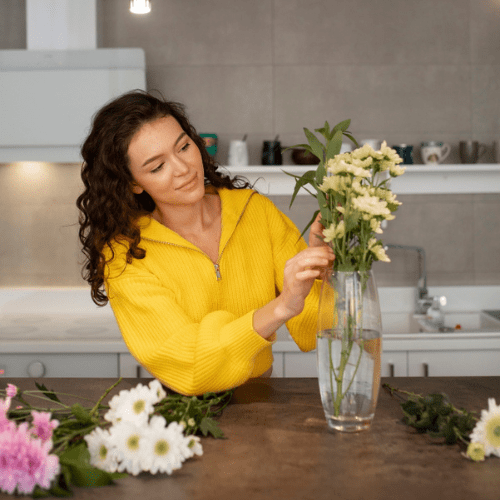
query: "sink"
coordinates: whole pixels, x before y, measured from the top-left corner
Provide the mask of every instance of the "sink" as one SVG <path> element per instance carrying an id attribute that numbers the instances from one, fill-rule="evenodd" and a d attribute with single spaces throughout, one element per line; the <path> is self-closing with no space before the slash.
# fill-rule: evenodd
<path id="1" fill-rule="evenodd" d="M 441 331 L 426 320 L 424 315 L 416 315 L 411 312 L 382 312 L 382 327 L 383 335 L 392 334 L 400 335 L 405 334 L 432 333 L 461 333 L 498 332 L 500 335 L 500 320 L 493 315 L 489 314 L 489 311 L 475 311 L 471 312 L 445 312 L 445 329 Z M 277 341 L 291 341 L 292 339 L 285 326 L 277 330 Z M 500 315 L 500 311 L 496 311 Z"/>
<path id="2" fill-rule="evenodd" d="M 445 312 L 445 316 L 444 327 L 439 328 L 434 325 L 427 319 L 425 315 L 414 315 L 414 318 L 418 324 L 420 332 L 433 333 L 438 333 L 481 332 L 489 332 L 493 331 L 500 332 L 500 320 L 488 311 L 465 312 Z"/>

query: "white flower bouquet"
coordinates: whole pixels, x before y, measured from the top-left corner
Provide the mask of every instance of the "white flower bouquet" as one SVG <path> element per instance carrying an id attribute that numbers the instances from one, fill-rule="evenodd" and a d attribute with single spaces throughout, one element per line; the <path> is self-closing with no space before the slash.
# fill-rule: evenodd
<path id="1" fill-rule="evenodd" d="M 198 434 L 220 438 L 223 434 L 214 418 L 229 403 L 233 390 L 219 394 L 207 393 L 199 397 L 189 397 L 176 394 L 166 394 L 160 382 L 154 378 L 147 387 L 141 384 L 129 390 L 122 390 L 109 401 L 109 406 L 102 404 L 105 397 L 121 382 L 119 378 L 91 408 L 85 408 L 79 403 L 66 405 L 55 392 L 36 382 L 37 390 L 21 391 L 10 383 L 5 390 L 0 390 L 0 416 L 0 491 L 12 494 L 31 494 L 35 497 L 56 496 L 71 497 L 73 486 L 86 487 L 105 486 L 128 474 L 136 475 L 142 472 L 171 474 L 182 467 L 183 462 L 196 455 L 204 454 Z M 42 400 L 47 407 L 37 408 L 30 403 L 34 398 Z"/>

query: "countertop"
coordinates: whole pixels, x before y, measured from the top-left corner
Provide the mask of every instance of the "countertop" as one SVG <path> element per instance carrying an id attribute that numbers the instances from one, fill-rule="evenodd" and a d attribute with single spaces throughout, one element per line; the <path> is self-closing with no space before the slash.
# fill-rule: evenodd
<path id="1" fill-rule="evenodd" d="M 316 379 L 255 379 L 239 387 L 218 422 L 228 438 L 221 440 L 207 438 L 202 440 L 204 455 L 185 462 L 183 468 L 170 476 L 145 474 L 118 480 L 116 485 L 89 490 L 76 488 L 74 498 L 111 499 L 188 499 L 219 500 L 243 498 L 247 499 L 382 500 L 392 499 L 495 500 L 500 499 L 500 458 L 492 457 L 481 463 L 474 463 L 461 456 L 459 447 L 436 444 L 428 436 L 419 434 L 401 422 L 402 413 L 397 399 L 381 388 L 375 419 L 370 430 L 355 434 L 332 433 L 327 428 L 320 400 Z M 479 412 L 486 407 L 488 398 L 493 397 L 500 403 L 500 377 L 456 377 L 450 378 L 386 378 L 381 380 L 396 387 L 418 393 L 445 392 L 456 406 Z M 46 386 L 58 392 L 77 394 L 96 400 L 114 380 L 108 379 L 42 379 Z M 3 379 L 0 383 L 1 389 L 11 382 L 25 389 L 34 388 L 33 379 Z M 114 391 L 134 387 L 140 380 L 127 378 Z M 0 494 L 0 499 L 13 498 L 5 494 Z"/>

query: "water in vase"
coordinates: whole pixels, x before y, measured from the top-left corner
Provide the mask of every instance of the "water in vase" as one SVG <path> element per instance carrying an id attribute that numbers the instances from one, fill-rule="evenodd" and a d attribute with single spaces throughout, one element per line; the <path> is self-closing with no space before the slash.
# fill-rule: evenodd
<path id="1" fill-rule="evenodd" d="M 368 330 L 358 332 L 353 336 L 354 340 L 347 340 L 333 330 L 325 330 L 319 333 L 317 340 L 317 359 L 319 387 L 324 410 L 328 424 L 331 429 L 354 432 L 365 429 L 370 426 L 373 419 L 379 391 L 382 347 L 382 340 L 379 332 Z"/>

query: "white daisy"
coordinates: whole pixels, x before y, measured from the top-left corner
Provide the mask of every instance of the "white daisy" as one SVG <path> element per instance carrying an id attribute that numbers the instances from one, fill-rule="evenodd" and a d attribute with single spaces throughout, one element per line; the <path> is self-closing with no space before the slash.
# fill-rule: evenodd
<path id="1" fill-rule="evenodd" d="M 148 427 L 140 426 L 130 422 L 123 421 L 115 424 L 110 428 L 110 440 L 112 445 L 116 447 L 119 453 L 118 473 L 125 471 L 134 475 L 138 474 L 142 471 L 147 469 L 148 460 L 147 453 L 147 440 L 145 437 Z"/>
<path id="2" fill-rule="evenodd" d="M 470 437 L 472 443 L 482 443 L 484 446 L 485 457 L 492 454 L 500 457 L 500 405 L 496 405 L 496 402 L 494 398 L 489 398 L 488 400 L 489 410 L 482 410 L 480 420 L 476 425 Z"/>
<path id="3" fill-rule="evenodd" d="M 180 469 L 185 458 L 181 450 L 184 438 L 182 431 L 182 427 L 177 422 L 173 422 L 167 428 L 165 419 L 160 416 L 153 416 L 146 431 L 145 448 L 146 461 L 144 469 L 155 475 L 157 472 L 171 474 L 175 470 Z"/>
<path id="4" fill-rule="evenodd" d="M 184 436 L 183 442 L 181 446 L 181 452 L 185 459 L 192 458 L 194 455 L 203 456 L 203 451 L 199 436 Z"/>
<path id="5" fill-rule="evenodd" d="M 167 396 L 167 395 L 160 381 L 156 379 L 153 379 L 149 384 L 149 386 L 150 390 L 155 397 L 156 399 L 155 403 L 159 402 Z"/>
<path id="6" fill-rule="evenodd" d="M 109 431 L 103 429 L 98 427 L 89 434 L 84 437 L 87 444 L 90 455 L 90 461 L 91 465 L 107 472 L 116 472 L 118 468 L 118 451 L 111 443 Z"/>
<path id="7" fill-rule="evenodd" d="M 104 416 L 105 419 L 113 423 L 117 423 L 123 421 L 134 422 L 141 426 L 147 423 L 149 416 L 154 410 L 153 406 L 157 399 L 156 393 L 146 386 L 139 384 L 136 387 L 129 390 L 123 390 L 117 395 L 112 398 L 109 403 L 110 410 Z"/>

